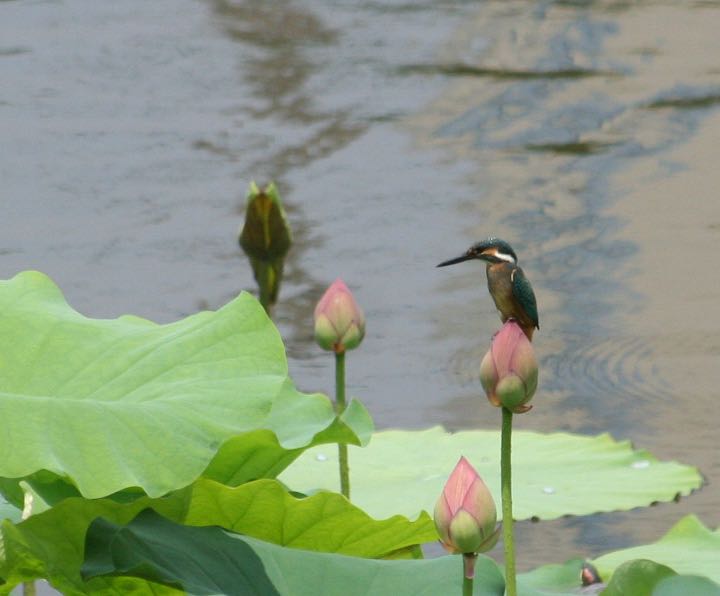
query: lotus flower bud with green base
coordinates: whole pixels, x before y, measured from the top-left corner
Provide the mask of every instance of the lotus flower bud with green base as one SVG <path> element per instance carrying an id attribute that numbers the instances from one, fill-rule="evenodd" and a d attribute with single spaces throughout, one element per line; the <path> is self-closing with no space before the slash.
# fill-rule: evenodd
<path id="1" fill-rule="evenodd" d="M 318 303 L 314 312 L 316 341 L 323 349 L 340 353 L 353 349 L 361 343 L 365 332 L 365 322 L 364 315 L 350 291 L 342 280 L 338 278 L 328 288 Z"/>
<path id="2" fill-rule="evenodd" d="M 247 196 L 247 203 L 245 221 L 239 237 L 239 243 L 246 254 L 253 258 L 268 261 L 284 257 L 287 253 L 292 241 L 290 229 L 284 209 L 276 185 L 271 182 L 262 189 L 257 186 L 255 182 L 251 182 Z"/>
<path id="3" fill-rule="evenodd" d="M 496 528 L 497 518 L 496 506 L 490 491 L 472 466 L 465 457 L 461 458 L 450 476 L 434 509 L 434 521 L 443 545 L 449 552 L 467 554 L 488 551 L 497 543 L 500 528 Z"/>
<path id="4" fill-rule="evenodd" d="M 532 345 L 518 324 L 512 319 L 507 321 L 498 333 L 493 337 L 490 349 L 483 359 L 480 368 L 480 378 L 484 389 L 490 402 L 497 407 L 504 407 L 515 413 L 527 412 L 532 406 L 526 405 L 532 398 L 537 388 L 538 378 L 538 365 Z"/>
<path id="5" fill-rule="evenodd" d="M 278 191 L 274 183 L 270 183 L 261 190 L 253 181 L 248 191 L 245 221 L 239 237 L 240 244 L 250 261 L 254 276 L 259 288 L 259 300 L 268 313 L 277 300 L 284 267 L 284 259 L 290 247 L 292 240 L 291 232 Z"/>

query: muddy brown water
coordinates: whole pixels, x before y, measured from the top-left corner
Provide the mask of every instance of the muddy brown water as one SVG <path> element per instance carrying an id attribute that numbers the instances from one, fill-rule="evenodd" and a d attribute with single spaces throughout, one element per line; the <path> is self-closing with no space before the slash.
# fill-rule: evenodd
<path id="1" fill-rule="evenodd" d="M 497 428 L 500 414 L 486 403 L 477 380 L 478 363 L 498 322 L 485 288 L 483 267 L 469 263 L 442 270 L 434 266 L 491 233 L 511 241 L 537 293 L 542 326 L 534 342 L 541 361 L 541 384 L 532 413 L 518 417 L 517 428 L 595 434 L 607 431 L 661 457 L 699 466 L 708 481 L 702 490 L 681 502 L 630 512 L 518 525 L 521 569 L 658 539 L 679 517 L 694 511 L 712 528 L 720 523 L 718 427 L 720 328 L 718 247 L 720 243 L 718 144 L 720 140 L 720 2 L 524 1 L 453 2 L 285 1 L 278 3 L 174 0 L 106 2 L 0 0 L 0 275 L 5 278 L 30 267 L 50 274 L 77 310 L 93 318 L 132 313 L 164 323 L 206 308 L 217 308 L 244 289 L 255 291 L 250 266 L 236 244 L 249 180 L 278 182 L 296 236 L 274 317 L 288 346 L 291 375 L 303 391 L 331 390 L 332 362 L 312 341 L 312 307 L 328 283 L 342 275 L 367 313 L 366 341 L 348 360 L 349 391 L 366 402 L 380 428 L 443 425 L 450 429 Z"/>

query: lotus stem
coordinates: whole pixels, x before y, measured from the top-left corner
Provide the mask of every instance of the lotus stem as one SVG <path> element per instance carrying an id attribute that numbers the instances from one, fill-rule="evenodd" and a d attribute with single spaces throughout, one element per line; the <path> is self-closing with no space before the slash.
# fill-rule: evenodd
<path id="1" fill-rule="evenodd" d="M 462 592 L 463 596 L 472 596 L 473 590 L 474 579 L 472 578 L 463 577 L 463 585 Z"/>
<path id="2" fill-rule="evenodd" d="M 335 367 L 336 387 L 336 413 L 339 417 L 345 409 L 346 405 L 345 394 L 345 351 L 335 353 L 336 369 Z M 340 486 L 341 492 L 349 501 L 350 497 L 350 486 L 349 475 L 348 454 L 347 445 L 339 442 L 338 446 L 340 481 Z"/>
<path id="3" fill-rule="evenodd" d="M 21 518 L 24 521 L 31 517 L 34 501 L 33 495 L 28 489 L 24 494 L 24 505 Z M 34 581 L 27 581 L 22 584 L 22 592 L 24 596 L 36 596 L 36 585 Z"/>
<path id="4" fill-rule="evenodd" d="M 517 596 L 514 537 L 513 532 L 512 497 L 511 472 L 511 455 L 512 411 L 503 406 L 502 411 L 501 450 L 501 472 L 502 516 L 506 579 L 506 596 Z"/>
<path id="5" fill-rule="evenodd" d="M 463 583 L 462 592 L 463 596 L 473 596 L 474 573 L 475 565 L 477 558 L 477 553 L 465 553 L 463 556 Z"/>

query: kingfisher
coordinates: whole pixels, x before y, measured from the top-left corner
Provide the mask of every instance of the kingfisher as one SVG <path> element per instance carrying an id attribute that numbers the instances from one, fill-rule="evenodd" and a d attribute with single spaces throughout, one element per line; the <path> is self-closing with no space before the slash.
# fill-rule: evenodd
<path id="1" fill-rule="evenodd" d="M 503 323 L 510 319 L 514 319 L 522 329 L 530 341 L 535 329 L 539 329 L 539 321 L 535 296 L 532 286 L 522 270 L 517 264 L 517 255 L 508 242 L 500 239 L 491 237 L 486 240 L 475 243 L 461 256 L 442 262 L 436 266 L 441 267 L 451 265 L 473 259 L 479 259 L 486 262 L 486 269 L 488 289 Z"/>

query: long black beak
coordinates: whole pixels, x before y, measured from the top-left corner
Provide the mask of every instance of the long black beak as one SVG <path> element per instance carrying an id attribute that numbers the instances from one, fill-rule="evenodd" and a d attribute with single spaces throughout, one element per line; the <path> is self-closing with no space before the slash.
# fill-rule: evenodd
<path id="1" fill-rule="evenodd" d="M 466 261 L 471 259 L 475 257 L 466 254 L 460 256 L 443 262 L 437 265 L 437 267 L 442 267 L 451 265 Z"/>

